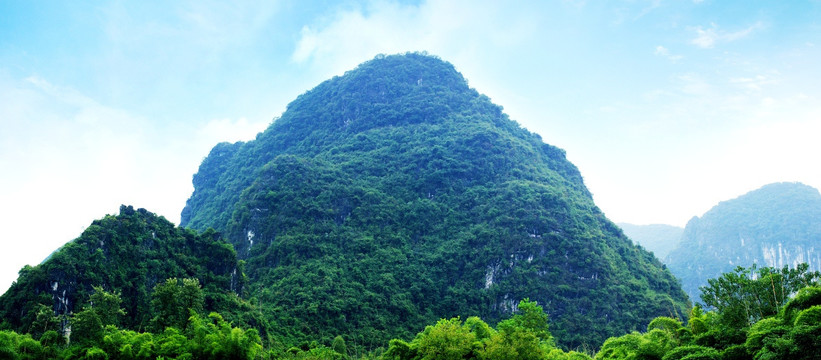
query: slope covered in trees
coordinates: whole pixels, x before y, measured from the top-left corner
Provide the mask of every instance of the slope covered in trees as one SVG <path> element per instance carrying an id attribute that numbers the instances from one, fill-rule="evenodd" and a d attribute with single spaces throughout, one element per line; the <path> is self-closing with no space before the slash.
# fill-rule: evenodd
<path id="1" fill-rule="evenodd" d="M 145 210 L 122 205 L 119 216 L 110 215 L 95 221 L 76 239 L 63 246 L 40 265 L 23 267 L 17 280 L 0 299 L 1 327 L 40 336 L 45 330 L 63 331 L 73 315 L 81 312 L 93 294 L 103 291 L 119 294 L 122 308 L 125 314 L 116 325 L 135 330 L 165 327 L 163 322 L 174 321 L 151 303 L 153 288 L 171 278 L 195 278 L 198 282 L 190 286 L 203 288 L 203 310 L 221 311 L 231 320 L 267 329 L 254 310 L 237 296 L 246 284 L 234 248 L 223 240 L 212 230 L 199 234 L 193 231 L 176 227 L 169 221 Z M 176 322 L 188 320 L 188 312 L 183 310 Z"/>
<path id="2" fill-rule="evenodd" d="M 182 225 L 200 230 L 212 227 L 225 234 L 246 264 L 249 294 L 284 338 L 295 343 L 303 339 L 319 339 L 325 343 L 342 334 L 351 346 L 377 347 L 394 337 L 406 338 L 442 317 L 478 315 L 494 324 L 516 311 L 519 299 L 530 298 L 541 303 L 553 322 L 553 335 L 567 347 L 598 344 L 609 336 L 644 327 L 655 316 L 683 313 L 687 300 L 676 281 L 651 254 L 636 246 L 595 206 L 577 168 L 565 159 L 564 151 L 546 143 L 508 118 L 499 106 L 472 89 L 450 63 L 420 53 L 391 56 L 380 56 L 299 96 L 269 128 L 251 142 L 216 145 L 193 178 L 195 189 L 182 214 Z"/>
<path id="3" fill-rule="evenodd" d="M 694 299 L 698 297 L 698 288 L 707 284 L 707 279 L 716 277 L 739 266 L 749 267 L 755 264 L 774 267 L 793 266 L 806 262 L 811 270 L 821 270 L 821 249 L 817 246 L 821 237 L 821 194 L 814 188 L 798 183 L 774 183 L 750 192 L 737 198 L 719 203 L 700 218 L 695 217 L 688 222 L 678 248 L 672 251 L 665 261 L 674 275 L 681 279 L 684 290 Z"/>

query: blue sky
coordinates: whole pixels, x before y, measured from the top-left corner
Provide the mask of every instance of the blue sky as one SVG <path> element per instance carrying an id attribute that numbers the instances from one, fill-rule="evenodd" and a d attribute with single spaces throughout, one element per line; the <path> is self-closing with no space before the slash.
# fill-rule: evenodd
<path id="1" fill-rule="evenodd" d="M 292 99 L 326 79 L 350 69 L 380 53 L 426 51 L 454 64 L 477 90 L 489 96 L 513 118 L 551 144 L 560 146 L 580 169 L 599 207 L 614 221 L 642 224 L 664 223 L 682 226 L 717 203 L 775 181 L 798 181 L 821 189 L 821 140 L 821 1 L 542 1 L 509 3 L 496 1 L 239 1 L 41 2 L 0 0 L 0 197 L 0 227 L 4 232 L 0 254 L 0 288 L 6 289 L 24 264 L 37 264 L 53 250 L 77 236 L 94 219 L 116 212 L 121 203 L 144 207 L 175 222 L 192 189 L 191 177 L 212 146 L 221 141 L 250 140 L 274 120 Z"/>

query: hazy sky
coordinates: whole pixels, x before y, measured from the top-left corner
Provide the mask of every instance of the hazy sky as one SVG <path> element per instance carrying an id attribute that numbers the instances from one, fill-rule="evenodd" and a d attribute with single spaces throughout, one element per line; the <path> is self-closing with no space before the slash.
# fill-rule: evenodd
<path id="1" fill-rule="evenodd" d="M 116 213 L 121 203 L 144 207 L 178 224 L 180 212 L 192 191 L 191 177 L 212 146 L 219 142 L 251 139 L 283 111 L 288 102 L 327 78 L 341 74 L 380 53 L 426 51 L 452 63 L 478 91 L 487 95 L 513 118 L 551 144 L 560 146 L 580 169 L 599 207 L 615 222 L 664 223 L 681 226 L 717 203 L 774 181 L 798 181 L 821 189 L 821 2 L 815 1 L 517 1 L 284 1 L 234 2 L 212 1 L 0 1 L 0 242 L 0 292 L 8 287 L 24 264 L 36 264 L 65 242 L 77 237 L 92 220 Z"/>

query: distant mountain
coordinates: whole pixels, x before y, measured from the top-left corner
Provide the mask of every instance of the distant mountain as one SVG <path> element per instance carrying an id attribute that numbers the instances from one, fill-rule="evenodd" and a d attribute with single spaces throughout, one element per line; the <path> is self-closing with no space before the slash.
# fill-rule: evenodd
<path id="1" fill-rule="evenodd" d="M 817 189 L 798 183 L 773 183 L 734 199 L 719 203 L 700 218 L 696 216 L 686 224 L 680 245 L 668 255 L 665 261 L 671 271 L 682 280 L 683 287 L 693 300 L 699 299 L 699 286 L 705 286 L 707 278 L 714 278 L 739 266 L 748 267 L 754 264 L 773 267 L 794 266 L 800 263 L 808 263 L 811 270 L 821 270 L 821 200 L 821 195 Z"/>
<path id="2" fill-rule="evenodd" d="M 212 228 L 224 233 L 245 261 L 249 292 L 287 344 L 316 338 L 328 344 L 338 334 L 357 346 L 380 347 L 393 337 L 408 338 L 440 318 L 477 315 L 492 322 L 511 316 L 521 298 L 539 302 L 550 316 L 551 331 L 562 346 L 597 345 L 610 336 L 645 328 L 654 316 L 684 313 L 688 300 L 671 274 L 648 252 L 636 246 L 596 207 L 578 169 L 566 159 L 564 151 L 546 143 L 514 122 L 499 107 L 473 89 L 451 64 L 424 54 L 380 56 L 299 96 L 271 126 L 251 142 L 216 145 L 193 178 L 195 190 L 182 213 L 182 225 L 200 230 Z"/>
<path id="3" fill-rule="evenodd" d="M 618 225 L 624 231 L 625 235 L 646 249 L 652 252 L 660 259 L 664 259 L 678 244 L 681 239 L 684 229 L 676 226 L 661 224 L 641 225 L 637 225 L 626 223 L 618 223 Z"/>

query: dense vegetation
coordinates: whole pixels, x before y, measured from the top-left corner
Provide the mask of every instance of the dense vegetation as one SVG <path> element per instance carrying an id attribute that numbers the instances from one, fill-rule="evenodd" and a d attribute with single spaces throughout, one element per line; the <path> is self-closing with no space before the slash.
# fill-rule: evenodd
<path id="1" fill-rule="evenodd" d="M 246 264 L 248 294 L 281 338 L 291 344 L 314 338 L 325 343 L 342 334 L 351 347 L 375 348 L 394 337 L 406 338 L 441 318 L 478 315 L 494 324 L 516 311 L 518 299 L 529 298 L 542 304 L 553 320 L 553 334 L 565 347 L 594 346 L 610 336 L 644 327 L 656 315 L 680 316 L 689 306 L 677 282 L 651 254 L 634 245 L 596 208 L 577 168 L 567 161 L 562 150 L 542 142 L 540 137 L 521 128 L 486 97 L 477 93 L 449 63 L 419 53 L 376 58 L 299 96 L 270 127 L 251 142 L 216 145 L 193 178 L 195 190 L 182 214 L 182 225 L 201 231 L 211 227 L 225 234 Z"/>
<path id="2" fill-rule="evenodd" d="M 518 314 L 499 323 L 497 331 L 477 317 L 468 318 L 464 323 L 458 318 L 444 319 L 426 328 L 410 343 L 397 339 L 391 341 L 386 351 L 379 350 L 359 355 L 351 354 L 343 338 L 338 335 L 329 346 L 314 342 L 287 349 L 264 349 L 258 331 L 234 327 L 214 311 L 204 318 L 195 306 L 180 307 L 165 302 L 175 301 L 161 294 L 176 288 L 183 288 L 189 293 L 182 298 L 202 302 L 202 294 L 194 279 L 180 287 L 175 279 L 169 279 L 166 283 L 158 284 L 154 290 L 152 303 L 163 305 L 162 314 L 177 318 L 184 313 L 189 313 L 186 321 L 156 329 L 157 332 L 139 332 L 120 329 L 117 325 L 125 313 L 119 306 L 121 302 L 119 294 L 107 292 L 97 287 L 89 300 L 89 305 L 71 319 L 72 328 L 71 336 L 62 337 L 54 330 L 45 331 L 38 339 L 28 334 L 19 334 L 13 331 L 0 331 L 0 359 L 145 359 L 162 358 L 185 359 L 344 359 L 352 358 L 371 359 L 458 359 L 469 358 L 492 359 L 544 359 L 547 355 L 552 359 L 590 359 L 586 355 L 574 352 L 567 353 L 555 347 L 548 327 L 547 316 L 536 303 L 525 300 L 519 303 Z"/>
<path id="3" fill-rule="evenodd" d="M 628 237 L 649 251 L 653 252 L 656 257 L 663 260 L 672 250 L 676 248 L 681 239 L 684 229 L 676 226 L 661 224 L 641 225 L 637 225 L 626 223 L 618 223 L 618 225 Z"/>
<path id="4" fill-rule="evenodd" d="M 328 342 L 310 341 L 287 349 L 275 341 L 263 341 L 257 330 L 235 327 L 216 312 L 203 316 L 204 294 L 197 279 L 169 279 L 156 285 L 151 294 L 151 310 L 155 315 L 153 332 L 126 330 L 120 326 L 125 317 L 120 294 L 94 287 L 83 309 L 72 315 L 70 336 L 62 336 L 47 324 L 57 324 L 60 319 L 52 314 L 39 316 L 37 326 L 46 330 L 35 336 L 0 329 L 0 358 L 7 359 L 276 359 L 370 359 L 399 360 L 446 359 L 519 359 L 548 360 L 633 359 L 655 360 L 815 359 L 821 348 L 821 289 L 818 272 L 809 272 L 805 263 L 796 269 L 785 268 L 737 269 L 709 282 L 701 297 L 711 310 L 693 307 L 687 324 L 680 319 L 661 316 L 651 321 L 644 332 L 635 332 L 606 340 L 598 353 L 565 352 L 558 347 L 550 331 L 548 316 L 540 305 L 527 299 L 519 302 L 515 314 L 492 327 L 478 317 L 442 319 L 426 327 L 411 340 L 393 339 L 387 345 L 365 353 L 350 347 L 341 335 Z M 166 319 L 161 325 L 156 319 Z"/>
<path id="5" fill-rule="evenodd" d="M 655 319 L 649 324 L 645 334 L 636 332 L 606 340 L 594 359 L 724 360 L 739 359 L 817 359 L 821 349 L 821 287 L 819 283 L 819 272 L 809 272 L 805 263 L 795 268 L 738 268 L 715 279 L 709 279 L 709 286 L 702 287 L 701 299 L 712 310 L 706 312 L 700 307 L 694 307 L 686 324 L 677 319 L 661 317 Z"/>
<path id="6" fill-rule="evenodd" d="M 716 277 L 739 266 L 749 267 L 755 264 L 774 267 L 796 266 L 800 263 L 807 263 L 811 270 L 821 270 L 821 249 L 817 247 L 821 234 L 821 194 L 814 188 L 798 183 L 775 183 L 763 187 L 735 199 L 719 203 L 700 218 L 694 217 L 686 226 L 679 246 L 669 254 L 665 261 L 669 268 L 682 282 L 683 289 L 693 298 L 697 297 L 699 287 L 707 284 L 707 279 Z"/>
<path id="7" fill-rule="evenodd" d="M 221 240 L 213 230 L 200 233 L 176 227 L 164 218 L 142 209 L 136 210 L 129 206 L 121 206 L 119 215 L 110 215 L 95 221 L 76 239 L 63 246 L 40 265 L 23 267 L 18 279 L 0 299 L 1 327 L 28 333 L 36 337 L 49 330 L 61 330 L 81 311 L 83 303 L 93 294 L 103 291 L 120 294 L 125 315 L 115 324 L 131 330 L 162 329 L 165 321 L 178 321 L 159 315 L 151 302 L 151 294 L 156 285 L 170 278 L 195 278 L 204 291 L 202 309 L 221 312 L 231 320 L 250 325 L 265 331 L 267 327 L 253 307 L 238 296 L 245 286 L 242 268 L 231 245 Z M 189 316 L 184 312 L 182 322 Z M 51 316 L 55 316 L 56 323 L 51 322 Z"/>
<path id="8" fill-rule="evenodd" d="M 22 334 L 8 330 L 0 331 L 0 359 L 154 359 L 158 358 L 189 359 L 255 359 L 263 355 L 262 343 L 258 331 L 254 329 L 246 330 L 232 326 L 220 314 L 213 312 L 206 317 L 200 315 L 206 298 L 197 279 L 179 279 L 171 278 L 155 286 L 152 294 L 151 309 L 145 313 L 155 314 L 150 327 L 156 332 L 126 330 L 121 327 L 129 318 L 123 308 L 121 294 L 108 292 L 95 286 L 83 309 L 67 317 L 70 325 L 62 329 L 57 326 L 64 318 L 41 313 L 32 329 L 40 335 Z"/>

